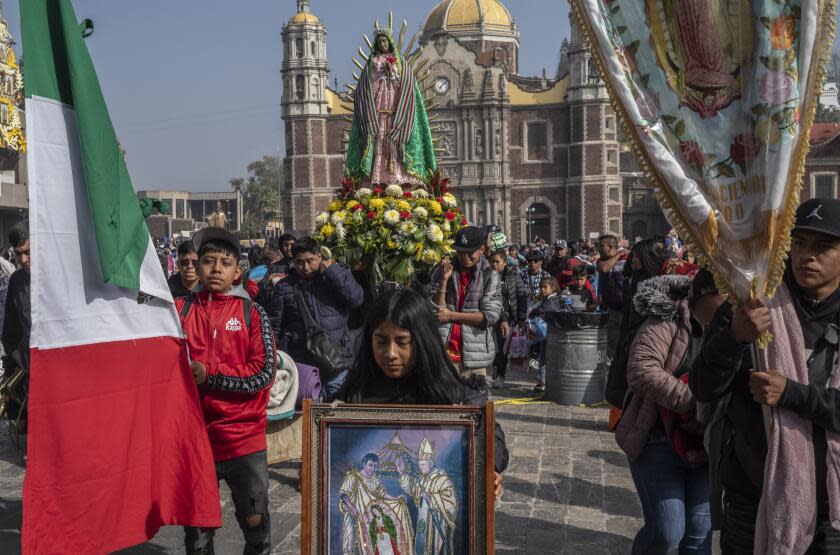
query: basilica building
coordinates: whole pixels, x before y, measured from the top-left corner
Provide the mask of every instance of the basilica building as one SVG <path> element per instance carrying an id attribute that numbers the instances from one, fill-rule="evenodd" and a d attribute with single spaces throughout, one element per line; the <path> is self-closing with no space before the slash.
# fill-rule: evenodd
<path id="1" fill-rule="evenodd" d="M 586 238 L 607 232 L 623 236 L 645 236 L 666 231 L 667 226 L 627 147 L 621 144 L 616 117 L 609 103 L 606 90 L 574 24 L 569 42 L 557 45 L 563 58 L 558 78 L 519 74 L 520 34 L 513 14 L 498 0 L 444 0 L 431 8 L 417 43 L 430 75 L 436 107 L 429 110 L 436 123 L 433 132 L 438 148 L 438 165 L 452 180 L 452 188 L 472 224 L 499 224 L 513 241 L 528 242 L 539 236 L 548 240 Z M 311 230 L 315 212 L 325 209 L 343 173 L 343 154 L 349 130 L 348 116 L 352 114 L 352 102 L 329 81 L 326 38 L 328 32 L 311 9 L 309 0 L 298 0 L 298 11 L 283 28 L 283 83 L 282 102 L 285 131 L 285 229 Z"/>

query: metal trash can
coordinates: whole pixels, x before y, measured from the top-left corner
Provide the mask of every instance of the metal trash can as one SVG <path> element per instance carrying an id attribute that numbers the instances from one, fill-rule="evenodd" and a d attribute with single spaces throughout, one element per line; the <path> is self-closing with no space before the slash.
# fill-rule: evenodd
<path id="1" fill-rule="evenodd" d="M 595 404 L 605 400 L 605 390 L 608 371 L 607 344 L 607 330 L 608 312 L 546 312 L 545 319 L 548 325 L 548 335 L 546 341 L 546 386 L 544 398 L 563 405 Z"/>

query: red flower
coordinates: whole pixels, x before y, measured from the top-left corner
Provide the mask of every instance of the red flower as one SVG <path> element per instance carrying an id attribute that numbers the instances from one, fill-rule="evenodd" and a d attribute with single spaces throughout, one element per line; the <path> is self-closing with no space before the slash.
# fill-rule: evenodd
<path id="1" fill-rule="evenodd" d="M 705 162 L 704 155 L 699 145 L 694 141 L 682 141 L 679 145 L 683 160 L 689 165 L 698 168 L 702 168 Z"/>
<path id="2" fill-rule="evenodd" d="M 383 189 L 379 187 L 375 187 L 373 190 L 373 193 L 376 194 L 381 194 L 383 191 Z"/>
<path id="3" fill-rule="evenodd" d="M 389 56 L 386 58 L 386 62 L 390 64 L 392 64 L 396 63 L 397 60 L 395 56 Z"/>
<path id="4" fill-rule="evenodd" d="M 761 148 L 761 143 L 755 135 L 751 134 L 739 134 L 734 140 L 730 147 L 730 156 L 734 162 L 740 166 L 744 166 L 746 161 L 754 159 L 758 154 Z"/>
<path id="5" fill-rule="evenodd" d="M 360 211 L 364 208 L 363 207 L 361 204 L 357 204 L 359 205 L 354 206 L 353 210 L 356 211 Z"/>
<path id="6" fill-rule="evenodd" d="M 404 198 L 411 199 L 413 196 L 411 192 L 409 191 L 405 191 L 403 194 Z"/>
<path id="7" fill-rule="evenodd" d="M 407 219 L 410 217 L 410 213 L 406 211 L 404 211 L 400 213 L 400 217 L 403 219 Z"/>
<path id="8" fill-rule="evenodd" d="M 437 202 L 442 204 L 444 201 L 444 199 L 442 197 L 438 197 L 435 199 Z"/>
<path id="9" fill-rule="evenodd" d="M 377 216 L 377 212 L 375 211 L 369 211 L 367 215 L 368 219 L 375 219 Z"/>
<path id="10" fill-rule="evenodd" d="M 456 217 L 456 215 L 455 213 L 451 211 L 447 211 L 445 214 L 445 218 L 449 221 L 453 221 Z"/>

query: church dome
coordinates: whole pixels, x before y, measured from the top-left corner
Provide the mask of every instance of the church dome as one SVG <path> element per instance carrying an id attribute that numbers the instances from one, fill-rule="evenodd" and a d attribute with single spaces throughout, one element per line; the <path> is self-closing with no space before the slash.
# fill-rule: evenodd
<path id="1" fill-rule="evenodd" d="M 290 20 L 288 24 L 319 24 L 319 18 L 310 12 L 301 11 L 293 16 Z"/>
<path id="2" fill-rule="evenodd" d="M 432 11 L 427 18 L 423 28 L 423 35 L 429 35 L 444 32 L 455 34 L 478 34 L 476 33 L 515 35 L 515 28 L 512 17 L 506 7 L 498 0 L 442 0 Z"/>

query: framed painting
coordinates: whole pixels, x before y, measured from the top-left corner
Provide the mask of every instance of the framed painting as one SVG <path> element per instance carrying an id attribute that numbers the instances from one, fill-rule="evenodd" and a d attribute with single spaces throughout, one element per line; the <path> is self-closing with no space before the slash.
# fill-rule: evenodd
<path id="1" fill-rule="evenodd" d="M 448 406 L 317 404 L 304 400 L 302 464 L 301 551 L 304 555 L 486 555 L 494 553 L 494 473 L 493 456 L 494 416 L 492 402 L 483 407 Z"/>

